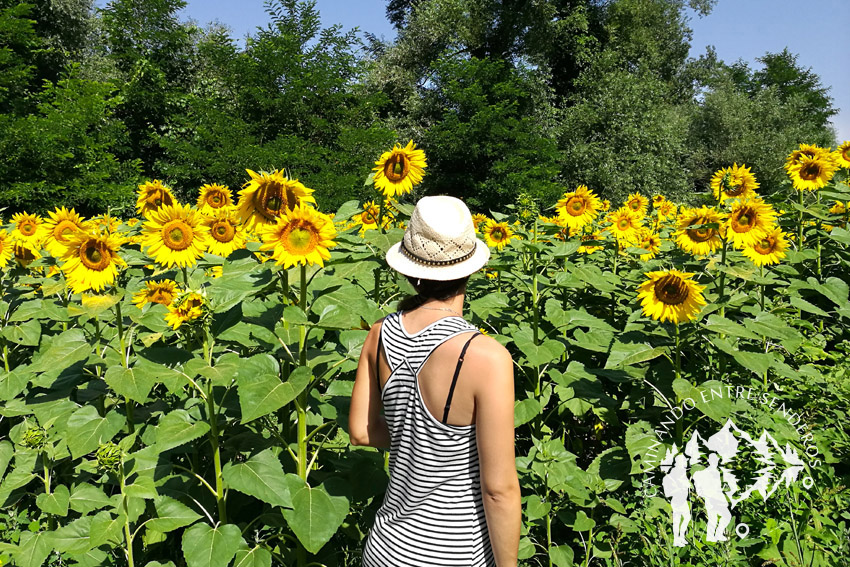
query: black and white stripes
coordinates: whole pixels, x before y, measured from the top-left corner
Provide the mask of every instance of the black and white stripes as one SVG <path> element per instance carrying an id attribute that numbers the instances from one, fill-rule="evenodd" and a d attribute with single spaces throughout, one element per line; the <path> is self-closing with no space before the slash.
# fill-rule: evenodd
<path id="1" fill-rule="evenodd" d="M 453 336 L 477 330 L 473 325 L 456 316 L 443 318 L 411 335 L 402 326 L 400 311 L 386 317 L 382 325 L 383 347 L 391 372 L 382 394 L 385 415 L 391 433 L 390 466 L 390 481 L 382 506 L 378 511 L 363 552 L 363 567 L 448 567 L 495 566 L 487 529 L 481 493 L 475 426 L 455 426 L 442 423 L 428 411 L 420 394 L 417 379 L 419 370 L 435 348 Z"/>

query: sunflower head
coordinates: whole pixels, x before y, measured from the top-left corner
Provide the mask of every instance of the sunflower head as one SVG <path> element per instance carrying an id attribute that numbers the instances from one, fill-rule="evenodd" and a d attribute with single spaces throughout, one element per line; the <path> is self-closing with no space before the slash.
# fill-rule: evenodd
<path id="1" fill-rule="evenodd" d="M 814 156 L 802 155 L 797 162 L 788 169 L 788 173 L 795 188 L 800 191 L 806 190 L 811 191 L 815 191 L 825 186 L 832 178 L 837 168 L 837 163 L 830 154 Z"/>
<path id="2" fill-rule="evenodd" d="M 776 214 L 772 207 L 758 197 L 735 202 L 731 208 L 724 226 L 726 236 L 738 248 L 753 246 L 765 236 L 772 229 L 776 218 Z"/>
<path id="3" fill-rule="evenodd" d="M 47 234 L 44 244 L 45 249 L 52 255 L 56 257 L 62 256 L 66 247 L 69 243 L 68 236 L 76 232 L 86 230 L 86 225 L 82 217 L 75 212 L 73 208 L 69 211 L 64 206 L 49 212 L 50 219 L 46 221 L 45 225 Z"/>
<path id="4" fill-rule="evenodd" d="M 590 223 L 598 216 L 601 205 L 600 201 L 597 196 L 584 185 L 579 185 L 575 191 L 566 193 L 563 196 L 556 205 L 556 210 L 558 214 L 558 219 L 565 225 L 572 229 L 576 229 Z"/>
<path id="5" fill-rule="evenodd" d="M 592 242 L 599 241 L 603 241 L 605 237 L 603 232 L 598 231 L 593 231 L 595 232 L 582 234 L 581 238 L 582 240 L 582 244 L 578 249 L 578 253 L 585 254 L 591 254 L 604 248 L 604 246 L 591 244 Z"/>
<path id="6" fill-rule="evenodd" d="M 517 237 L 510 225 L 506 222 L 497 222 L 492 219 L 488 219 L 483 226 L 483 233 L 484 239 L 487 245 L 501 250 L 513 239 Z"/>
<path id="7" fill-rule="evenodd" d="M 208 252 L 226 258 L 235 250 L 244 248 L 246 240 L 245 232 L 237 217 L 235 209 L 230 207 L 218 209 L 212 216 L 204 216 L 203 225 L 208 235 Z"/>
<path id="8" fill-rule="evenodd" d="M 204 325 L 212 318 L 212 312 L 205 295 L 197 291 L 188 290 L 179 294 L 168 307 L 168 312 L 165 316 L 166 322 L 175 330 L 179 328 L 184 324 L 190 322 L 194 325 Z"/>
<path id="9" fill-rule="evenodd" d="M 133 303 L 141 310 L 146 304 L 155 303 L 161 304 L 167 306 L 171 304 L 180 292 L 180 288 L 174 280 L 167 279 L 161 280 L 151 280 L 146 282 L 145 287 L 133 295 Z"/>
<path id="10" fill-rule="evenodd" d="M 16 241 L 21 243 L 27 247 L 36 250 L 40 248 L 43 241 L 48 236 L 48 231 L 43 218 L 37 215 L 23 212 L 14 214 L 11 220 L 13 227 L 11 234 L 11 238 Z"/>
<path id="11" fill-rule="evenodd" d="M 264 228 L 260 235 L 264 241 L 259 250 L 271 250 L 276 263 L 287 268 L 297 264 L 304 265 L 324 265 L 324 261 L 330 259 L 329 248 L 335 246 L 336 229 L 331 219 L 305 203 L 300 204 L 280 217 L 275 224 Z"/>
<path id="12" fill-rule="evenodd" d="M 606 218 L 607 222 L 612 223 L 605 230 L 611 233 L 619 241 L 633 241 L 638 231 L 642 225 L 638 217 L 628 206 L 625 205 L 616 210 L 609 212 Z"/>
<path id="13" fill-rule="evenodd" d="M 835 160 L 839 167 L 846 168 L 850 168 L 850 141 L 845 141 L 840 145 L 839 145 L 835 153 Z"/>
<path id="14" fill-rule="evenodd" d="M 732 167 L 723 168 L 717 171 L 712 178 L 710 183 L 715 199 L 719 201 L 724 201 L 728 199 L 744 199 L 756 196 L 755 191 L 759 186 L 754 176 L 747 167 L 743 165 L 739 167 L 736 162 Z"/>
<path id="15" fill-rule="evenodd" d="M 27 267 L 35 260 L 41 258 L 41 255 L 38 249 L 32 248 L 26 244 L 20 241 L 12 241 L 12 254 L 20 267 Z"/>
<path id="16" fill-rule="evenodd" d="M 139 214 L 146 215 L 163 207 L 176 204 L 176 200 L 173 196 L 171 189 L 158 180 L 154 180 L 149 182 L 139 185 L 136 207 Z"/>
<path id="17" fill-rule="evenodd" d="M 811 158 L 823 158 L 828 157 L 830 152 L 827 148 L 820 147 L 816 145 L 806 144 L 801 143 L 798 149 L 792 151 L 787 158 L 784 168 L 789 173 L 792 168 L 800 164 L 803 157 Z"/>
<path id="18" fill-rule="evenodd" d="M 703 256 L 712 253 L 720 247 L 722 243 L 720 231 L 725 215 L 712 207 L 703 206 L 698 208 L 682 208 L 677 220 L 677 229 L 674 233 L 676 244 L 685 251 L 695 256 Z"/>
<path id="19" fill-rule="evenodd" d="M 646 215 L 646 211 L 649 204 L 648 198 L 639 193 L 633 193 L 628 196 L 624 206 L 635 216 L 637 220 L 641 220 Z"/>
<path id="20" fill-rule="evenodd" d="M 5 269 L 13 256 L 13 242 L 5 229 L 0 229 L 0 269 Z"/>
<path id="21" fill-rule="evenodd" d="M 76 293 L 80 293 L 88 291 L 100 291 L 113 284 L 120 268 L 126 267 L 126 264 L 119 254 L 120 247 L 124 241 L 120 236 L 108 233 L 80 232 L 72 234 L 69 238 L 69 243 L 62 257 L 62 270 L 65 275 L 68 286 Z"/>
<path id="22" fill-rule="evenodd" d="M 745 247 L 742 252 L 744 256 L 751 260 L 756 266 L 770 265 L 778 263 L 786 256 L 785 251 L 788 247 L 785 233 L 779 228 L 773 228 L 751 246 Z"/>
<path id="23" fill-rule="evenodd" d="M 421 182 L 427 165 L 424 151 L 417 148 L 412 140 L 403 148 L 398 144 L 394 145 L 393 149 L 383 153 L 375 163 L 373 179 L 374 187 L 383 192 L 386 197 L 393 197 L 404 194 L 409 193 L 413 187 Z"/>
<path id="24" fill-rule="evenodd" d="M 669 321 L 677 324 L 683 321 L 695 319 L 697 314 L 706 303 L 702 293 L 704 286 L 700 286 L 692 279 L 693 273 L 685 273 L 671 268 L 671 270 L 649 272 L 645 274 L 648 279 L 638 287 L 638 298 L 641 302 L 644 314 L 662 322 Z"/>
<path id="25" fill-rule="evenodd" d="M 248 231 L 259 231 L 262 226 L 274 224 L 278 218 L 297 207 L 301 202 L 316 203 L 315 199 L 312 195 L 313 190 L 306 187 L 296 179 L 289 179 L 280 169 L 270 173 L 263 172 L 257 173 L 251 170 L 246 170 L 252 179 L 245 183 L 239 193 L 238 211 L 242 222 Z"/>
<path id="26" fill-rule="evenodd" d="M 200 189 L 199 195 L 196 206 L 202 212 L 206 214 L 212 214 L 218 210 L 224 208 L 228 208 L 232 206 L 232 194 L 229 188 L 226 186 L 215 184 L 205 184 Z"/>
<path id="27" fill-rule="evenodd" d="M 187 267 L 193 265 L 203 254 L 209 243 L 209 234 L 202 227 L 202 215 L 196 210 L 188 206 L 178 204 L 170 206 L 166 206 L 149 214 L 143 226 L 142 244 L 147 246 L 147 252 L 159 264 L 169 267 Z"/>

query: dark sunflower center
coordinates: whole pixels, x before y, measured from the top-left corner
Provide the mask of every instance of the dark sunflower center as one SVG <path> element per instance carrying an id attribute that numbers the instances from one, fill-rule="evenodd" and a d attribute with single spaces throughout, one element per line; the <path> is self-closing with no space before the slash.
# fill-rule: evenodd
<path id="1" fill-rule="evenodd" d="M 569 201 L 566 208 L 569 213 L 573 216 L 578 216 L 584 213 L 585 209 L 587 208 L 587 204 L 585 200 L 579 197 L 572 197 Z"/>
<path id="2" fill-rule="evenodd" d="M 491 234 L 491 238 L 496 241 L 500 241 L 504 239 L 505 235 L 504 231 L 500 228 L 497 227 L 492 230 Z"/>
<path id="3" fill-rule="evenodd" d="M 229 222 L 223 221 L 218 221 L 213 227 L 211 233 L 214 239 L 220 242 L 225 243 L 231 242 L 235 234 L 235 229 Z"/>
<path id="4" fill-rule="evenodd" d="M 733 197 L 738 196 L 743 193 L 745 188 L 743 183 L 739 181 L 730 181 L 726 186 L 725 191 L 728 195 Z"/>
<path id="5" fill-rule="evenodd" d="M 629 208 L 634 211 L 636 211 L 640 210 L 641 206 L 639 201 L 637 200 L 633 200 L 629 202 Z"/>
<path id="6" fill-rule="evenodd" d="M 35 224 L 28 221 L 25 221 L 20 228 L 20 232 L 26 236 L 32 236 L 36 232 L 36 228 Z"/>
<path id="7" fill-rule="evenodd" d="M 668 305 L 679 305 L 688 299 L 689 289 L 684 279 L 672 274 L 667 274 L 655 282 L 654 289 L 655 295 L 658 300 Z"/>
<path id="8" fill-rule="evenodd" d="M 378 214 L 374 210 L 370 208 L 370 209 L 364 212 L 363 220 L 364 220 L 366 224 L 377 224 L 377 218 Z"/>
<path id="9" fill-rule="evenodd" d="M 221 207 L 223 200 L 221 195 L 217 193 L 212 193 L 208 199 L 208 203 L 213 207 L 217 208 Z"/>
<path id="10" fill-rule="evenodd" d="M 769 254 L 773 252 L 774 245 L 774 241 L 769 238 L 764 238 L 759 241 L 754 247 L 757 252 L 761 254 Z"/>
<path id="11" fill-rule="evenodd" d="M 95 271 L 102 271 L 108 268 L 111 263 L 111 254 L 105 242 L 94 239 L 89 239 L 80 248 L 80 257 L 81 263 L 89 269 Z"/>
<path id="12" fill-rule="evenodd" d="M 53 234 L 54 239 L 60 242 L 68 242 L 66 237 L 71 235 L 77 230 L 77 226 L 73 222 L 66 220 L 59 222 L 54 229 Z"/>
<path id="13" fill-rule="evenodd" d="M 281 209 L 286 205 L 285 200 L 284 187 L 278 181 L 270 180 L 261 185 L 256 194 L 256 208 L 260 214 L 270 220 L 276 219 L 281 213 Z"/>
<path id="14" fill-rule="evenodd" d="M 35 256 L 34 252 L 25 246 L 19 245 L 14 245 L 14 254 L 17 260 L 23 264 L 27 264 L 35 260 Z"/>
<path id="15" fill-rule="evenodd" d="M 631 223 L 629 219 L 624 217 L 621 217 L 618 222 L 617 225 L 619 230 L 624 231 L 628 229 L 631 225 Z"/>
<path id="16" fill-rule="evenodd" d="M 164 289 L 155 289 L 151 294 L 149 300 L 153 302 L 165 305 L 170 305 L 173 300 L 173 294 L 168 291 Z"/>
<path id="17" fill-rule="evenodd" d="M 819 162 L 815 161 L 810 161 L 805 164 L 800 168 L 800 172 L 799 174 L 801 178 L 807 181 L 811 181 L 817 179 L 821 174 L 821 166 Z"/>
<path id="18" fill-rule="evenodd" d="M 695 242 L 704 242 L 709 240 L 715 236 L 715 229 L 706 227 L 689 229 L 686 231 L 690 239 Z M 693 224 L 701 224 L 708 221 L 705 219 L 697 219 L 699 220 Z"/>
<path id="19" fill-rule="evenodd" d="M 737 217 L 733 218 L 732 227 L 736 232 L 748 232 L 756 226 L 755 221 L 757 217 L 756 211 L 749 207 L 745 207 L 738 213 Z"/>
<path id="20" fill-rule="evenodd" d="M 186 224 L 183 220 L 177 219 L 169 222 L 163 227 L 162 231 L 163 241 L 166 247 L 174 251 L 181 251 L 186 249 L 191 245 L 193 238 L 192 228 Z"/>
<path id="21" fill-rule="evenodd" d="M 402 154 L 395 154 L 386 161 L 384 168 L 384 175 L 392 182 L 399 182 L 406 178 L 409 173 L 410 167 L 410 161 Z"/>
<path id="22" fill-rule="evenodd" d="M 850 146 L 848 146 L 848 147 L 842 150 L 842 156 L 845 161 L 850 161 Z"/>

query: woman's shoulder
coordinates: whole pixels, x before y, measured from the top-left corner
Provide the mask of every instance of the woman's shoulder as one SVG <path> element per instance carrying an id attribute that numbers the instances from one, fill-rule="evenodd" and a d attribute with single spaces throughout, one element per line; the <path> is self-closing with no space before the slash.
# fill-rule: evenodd
<path id="1" fill-rule="evenodd" d="M 477 337 L 470 344 L 470 350 L 469 354 L 475 357 L 480 357 L 492 362 L 497 362 L 512 361 L 511 355 L 508 349 L 497 340 L 491 336 L 481 332 L 481 337 Z"/>

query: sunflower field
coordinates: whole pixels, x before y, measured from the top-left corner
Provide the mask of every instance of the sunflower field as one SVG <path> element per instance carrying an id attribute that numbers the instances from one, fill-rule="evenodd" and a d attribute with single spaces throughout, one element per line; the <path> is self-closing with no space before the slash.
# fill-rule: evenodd
<path id="1" fill-rule="evenodd" d="M 427 174 L 426 154 L 412 142 L 383 153 L 366 183 L 378 191 L 371 202 L 348 201 L 334 212 L 321 212 L 321 191 L 283 171 L 252 172 L 238 194 L 221 185 L 203 185 L 195 203 L 178 203 L 170 187 L 156 179 L 138 186 L 137 218 L 85 217 L 61 207 L 44 217 L 22 211 L 6 219 L 0 234 L 0 335 L 3 363 L 0 392 L 0 565 L 254 566 L 359 565 L 360 552 L 388 482 L 386 452 L 349 444 L 346 415 L 356 367 L 367 330 L 413 289 L 382 260 L 390 245 L 400 240 L 414 204 L 405 199 Z M 804 144 L 787 156 L 787 183 L 764 192 L 747 166 L 734 164 L 715 173 L 709 194 L 685 204 L 635 192 L 623 204 L 605 201 L 602 189 L 578 185 L 555 203 L 540 204 L 523 194 L 502 210 L 474 214 L 475 227 L 493 251 L 489 265 L 469 280 L 466 317 L 509 349 L 515 362 L 517 459 L 524 509 L 519 564 L 532 566 L 727 565 L 842 566 L 850 562 L 850 402 L 850 186 L 850 141 L 835 150 Z M 796 473 L 772 477 L 773 487 L 733 508 L 736 519 L 719 541 L 704 541 L 710 509 L 693 499 L 687 546 L 674 542 L 670 506 L 659 481 L 651 481 L 650 448 L 672 450 L 718 429 L 731 418 L 741 430 L 768 432 Z M 681 407 L 668 437 L 660 438 L 660 423 Z M 753 459 L 743 474 L 766 476 Z M 705 391 L 730 393 L 708 404 Z"/>

